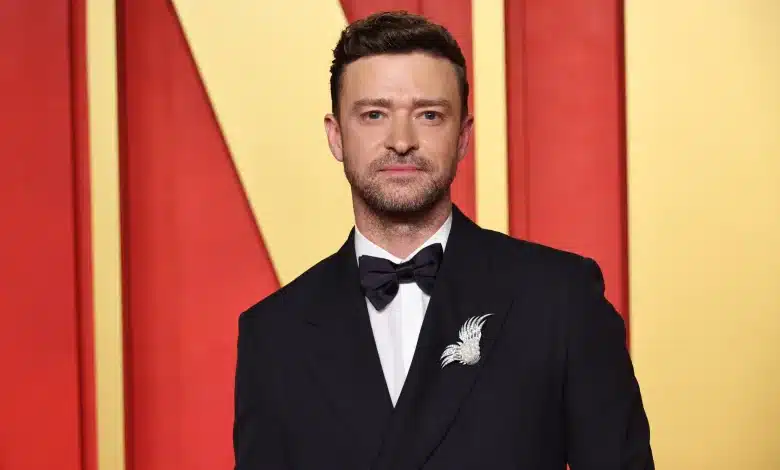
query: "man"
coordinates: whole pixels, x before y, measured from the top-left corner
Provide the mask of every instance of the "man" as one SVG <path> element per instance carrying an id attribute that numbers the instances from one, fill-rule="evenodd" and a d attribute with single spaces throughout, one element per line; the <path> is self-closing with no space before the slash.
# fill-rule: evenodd
<path id="1" fill-rule="evenodd" d="M 332 112 L 324 120 L 331 153 L 342 164 L 352 192 L 355 226 L 340 250 L 241 315 L 239 326 L 234 443 L 237 470 L 304 469 L 448 470 L 491 469 L 563 470 L 568 462 L 573 470 L 644 470 L 654 468 L 649 439 L 649 427 L 627 349 L 623 320 L 603 297 L 604 285 L 598 265 L 588 259 L 479 228 L 451 203 L 450 190 L 458 162 L 464 157 L 474 122 L 467 109 L 468 86 L 464 58 L 455 40 L 441 27 L 409 13 L 377 14 L 348 26 L 335 48 L 331 74 Z"/>

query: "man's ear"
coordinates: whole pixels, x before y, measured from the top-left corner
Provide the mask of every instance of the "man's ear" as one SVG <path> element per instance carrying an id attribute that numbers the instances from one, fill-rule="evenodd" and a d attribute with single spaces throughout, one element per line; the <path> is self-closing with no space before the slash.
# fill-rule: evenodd
<path id="1" fill-rule="evenodd" d="M 340 124 L 334 114 L 327 114 L 324 119 L 326 135 L 331 153 L 339 162 L 343 162 L 343 153 Z"/>
<path id="2" fill-rule="evenodd" d="M 473 131 L 473 125 L 474 119 L 472 115 L 468 114 L 463 120 L 461 124 L 458 142 L 457 156 L 459 162 L 466 156 Z"/>

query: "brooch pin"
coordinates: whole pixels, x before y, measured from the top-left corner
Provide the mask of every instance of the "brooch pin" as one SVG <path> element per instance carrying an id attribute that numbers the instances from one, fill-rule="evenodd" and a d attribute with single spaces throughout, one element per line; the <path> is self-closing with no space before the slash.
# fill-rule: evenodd
<path id="1" fill-rule="evenodd" d="M 486 320 L 491 314 L 487 314 L 477 317 L 472 317 L 466 321 L 459 331 L 458 335 L 460 341 L 446 347 L 441 357 L 442 364 L 442 368 L 451 363 L 456 362 L 466 365 L 474 365 L 480 360 L 480 341 L 482 334 L 482 328 Z"/>

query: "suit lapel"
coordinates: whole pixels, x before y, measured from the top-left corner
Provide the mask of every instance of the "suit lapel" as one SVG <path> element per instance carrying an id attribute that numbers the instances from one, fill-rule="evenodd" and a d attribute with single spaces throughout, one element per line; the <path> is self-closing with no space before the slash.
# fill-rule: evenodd
<path id="1" fill-rule="evenodd" d="M 461 404 L 472 388 L 490 355 L 492 347 L 499 335 L 512 298 L 493 270 L 490 247 L 485 241 L 485 233 L 454 207 L 453 225 L 444 258 L 421 330 L 412 364 L 385 439 L 373 469 L 419 468 L 442 440 L 457 414 Z M 459 329 L 469 318 L 491 313 L 485 323 L 482 332 L 480 361 L 474 366 L 453 363 L 441 368 L 441 354 L 448 345 L 457 342 Z"/>
<path id="2" fill-rule="evenodd" d="M 322 392 L 334 407 L 334 420 L 344 422 L 361 445 L 364 457 L 369 458 L 375 454 L 381 441 L 381 437 L 389 422 L 393 409 L 373 336 L 365 300 L 359 286 L 359 275 L 355 256 L 353 232 L 344 245 L 332 258 L 323 276 L 322 291 L 308 304 L 314 306 L 306 315 L 306 341 L 309 358 L 308 363 L 322 388 Z"/>

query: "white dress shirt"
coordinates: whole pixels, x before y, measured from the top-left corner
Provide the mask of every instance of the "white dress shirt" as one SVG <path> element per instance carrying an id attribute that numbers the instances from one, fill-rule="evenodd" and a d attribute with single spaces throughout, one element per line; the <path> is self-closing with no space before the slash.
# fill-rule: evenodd
<path id="1" fill-rule="evenodd" d="M 369 315 L 374 337 L 390 396 L 394 405 L 396 404 L 407 375 L 415 351 L 418 338 L 430 297 L 421 290 L 415 282 L 400 284 L 398 293 L 390 303 L 381 311 L 377 311 L 371 303 L 366 299 Z M 409 260 L 421 250 L 429 245 L 440 243 L 445 249 L 452 223 L 452 214 L 440 229 L 405 259 L 397 258 L 370 241 L 355 228 L 355 246 L 357 258 L 364 255 L 384 258 L 396 263 L 401 263 Z"/>

